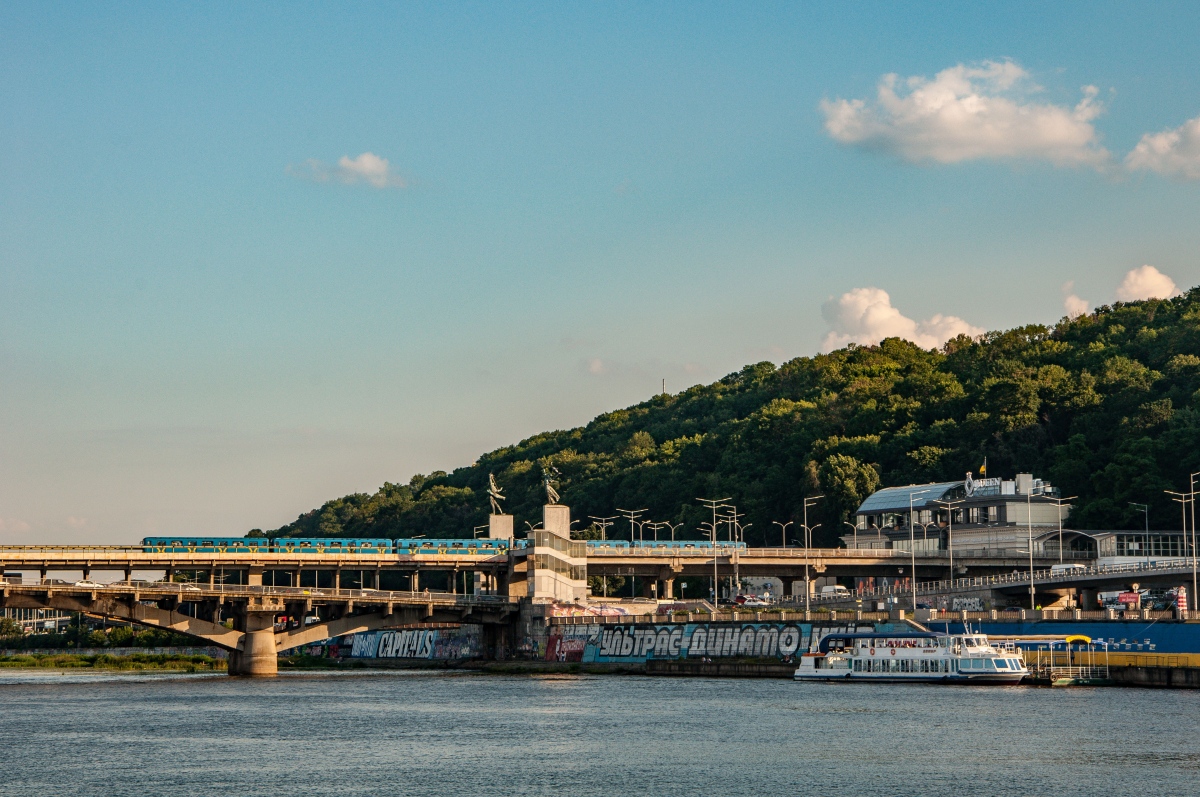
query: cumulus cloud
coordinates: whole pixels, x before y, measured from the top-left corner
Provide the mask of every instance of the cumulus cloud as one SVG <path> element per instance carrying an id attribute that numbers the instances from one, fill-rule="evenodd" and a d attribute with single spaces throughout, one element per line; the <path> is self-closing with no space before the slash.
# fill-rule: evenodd
<path id="1" fill-rule="evenodd" d="M 822 308 L 822 315 L 831 328 L 822 342 L 822 350 L 827 351 L 850 344 L 873 345 L 888 337 L 904 338 L 924 348 L 934 348 L 961 334 L 976 336 L 986 331 L 957 317 L 937 314 L 925 321 L 918 322 L 905 316 L 892 305 L 889 294 L 878 287 L 857 288 L 825 302 Z"/>
<path id="2" fill-rule="evenodd" d="M 342 156 L 336 164 L 328 164 L 316 159 L 310 159 L 297 166 L 288 166 L 288 174 L 318 182 L 327 182 L 334 181 L 346 184 L 366 183 L 378 188 L 402 188 L 407 185 L 403 178 L 392 171 L 388 160 L 369 152 L 364 152 L 354 158 Z"/>
<path id="3" fill-rule="evenodd" d="M 1090 302 L 1086 299 L 1080 297 L 1073 292 L 1074 285 L 1074 281 L 1068 281 L 1061 287 L 1064 295 L 1064 309 L 1068 318 L 1076 318 L 1090 312 Z"/>
<path id="4" fill-rule="evenodd" d="M 1100 144 L 1092 121 L 1104 110 L 1095 86 L 1084 86 L 1082 99 L 1073 107 L 1027 101 L 1026 95 L 1039 90 L 1022 67 L 1011 61 L 988 61 L 978 66 L 957 65 L 939 72 L 932 80 L 922 76 L 903 78 L 895 74 L 884 75 L 879 82 L 875 102 L 859 99 L 823 100 L 820 105 L 828 135 L 840 143 L 890 152 L 912 162 L 955 163 L 968 160 L 1008 158 L 1048 161 L 1058 165 L 1103 165 L 1110 155 Z"/>
<path id="5" fill-rule="evenodd" d="M 1169 298 L 1180 294 L 1175 281 L 1151 265 L 1143 265 L 1128 271 L 1116 291 L 1116 298 L 1121 301 L 1129 302 L 1154 298 L 1161 299 Z"/>
<path id="6" fill-rule="evenodd" d="M 1200 180 L 1200 116 L 1186 122 L 1177 128 L 1156 133 L 1146 133 L 1125 159 L 1125 166 L 1131 170 L 1148 170 L 1170 177 L 1186 180 Z"/>

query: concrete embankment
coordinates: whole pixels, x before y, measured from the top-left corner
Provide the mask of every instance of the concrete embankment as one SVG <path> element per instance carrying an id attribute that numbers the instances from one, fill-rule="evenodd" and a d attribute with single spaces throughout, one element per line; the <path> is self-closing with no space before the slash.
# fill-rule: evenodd
<path id="1" fill-rule="evenodd" d="M 1110 673 L 1114 683 L 1124 686 L 1134 686 L 1168 688 L 1200 688 L 1200 668 L 1190 667 L 1121 666 L 1111 668 Z"/>
<path id="2" fill-rule="evenodd" d="M 652 675 L 667 676 L 745 678 L 792 678 L 796 668 L 796 664 L 787 664 L 780 662 L 706 661 L 686 660 L 651 660 L 646 663 L 646 673 Z"/>

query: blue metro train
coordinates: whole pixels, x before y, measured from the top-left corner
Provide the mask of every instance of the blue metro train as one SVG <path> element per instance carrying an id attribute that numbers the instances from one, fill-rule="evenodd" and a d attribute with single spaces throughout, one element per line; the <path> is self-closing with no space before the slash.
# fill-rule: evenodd
<path id="1" fill-rule="evenodd" d="M 268 553 L 330 554 L 345 553 L 357 554 L 440 555 L 470 555 L 503 554 L 509 550 L 510 541 L 489 539 L 432 539 L 422 538 L 393 540 L 384 538 L 293 538 L 193 537 L 147 537 L 142 541 L 143 549 L 150 553 Z M 712 549 L 714 543 L 702 541 L 654 541 L 592 540 L 587 542 L 589 551 L 617 553 L 633 549 L 669 552 L 673 550 Z M 746 549 L 745 543 L 719 542 L 715 543 L 718 549 Z M 510 543 L 516 548 L 528 547 L 528 540 L 514 540 Z"/>

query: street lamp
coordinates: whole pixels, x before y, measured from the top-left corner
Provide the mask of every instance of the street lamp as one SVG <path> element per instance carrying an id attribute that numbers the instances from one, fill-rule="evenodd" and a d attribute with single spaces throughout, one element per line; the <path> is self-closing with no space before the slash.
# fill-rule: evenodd
<path id="1" fill-rule="evenodd" d="M 777 521 L 772 521 L 774 525 L 780 526 L 781 532 L 781 537 L 782 547 L 786 549 L 786 532 L 788 527 L 794 524 L 793 520 L 786 523 L 784 523 Z"/>
<path id="2" fill-rule="evenodd" d="M 635 542 L 636 524 L 636 520 L 643 512 L 648 511 L 646 508 L 635 510 L 628 510 L 618 508 L 617 511 L 625 516 L 629 521 L 631 525 L 631 543 Z"/>
<path id="3" fill-rule="evenodd" d="M 714 614 L 719 601 L 718 592 L 717 536 L 718 522 L 717 514 L 719 509 L 726 505 L 723 503 L 732 499 L 729 497 L 718 499 L 707 499 L 697 498 L 697 500 L 705 504 L 712 510 L 711 537 L 713 548 L 713 561 L 714 569 L 713 584 Z"/>
<path id="4" fill-rule="evenodd" d="M 842 521 L 843 524 L 852 527 L 853 537 L 854 549 L 857 550 L 857 525 L 849 522 L 850 521 Z"/>
<path id="5" fill-rule="evenodd" d="M 1145 541 L 1147 565 L 1149 565 L 1150 557 L 1150 551 L 1148 521 L 1148 505 L 1134 502 L 1129 502 L 1130 505 L 1141 508 L 1144 513 L 1145 523 L 1144 541 Z"/>
<path id="6" fill-rule="evenodd" d="M 672 524 L 668 521 L 663 521 L 663 524 L 671 530 L 671 541 L 675 541 L 675 531 L 684 525 L 682 522 L 678 524 Z"/>
<path id="7" fill-rule="evenodd" d="M 933 502 L 941 505 L 946 509 L 948 524 L 948 552 L 949 558 L 950 580 L 952 584 L 955 576 L 953 565 L 953 546 L 952 539 L 953 507 L 964 502 L 963 500 L 953 501 L 946 501 L 938 500 Z"/>
<path id="8" fill-rule="evenodd" d="M 616 518 L 617 517 L 603 517 L 589 516 L 589 519 L 593 521 L 594 525 L 600 528 L 601 534 L 601 540 L 606 540 L 606 529 L 612 525 Z"/>
<path id="9" fill-rule="evenodd" d="M 810 578 L 810 567 L 809 563 L 811 543 L 812 536 L 811 532 L 814 527 L 810 527 L 807 522 L 807 511 L 809 507 L 814 505 L 820 499 L 824 497 L 823 494 L 811 497 L 805 497 L 803 501 L 803 527 L 805 531 L 805 596 L 806 618 L 810 610 L 811 585 Z"/>
<path id="10" fill-rule="evenodd" d="M 1058 538 L 1060 558 L 1060 563 L 1064 562 L 1062 531 L 1062 508 L 1064 503 L 1073 500 L 1079 496 L 1073 496 L 1066 498 L 1058 498 L 1050 497 L 1050 500 L 1055 501 L 1058 511 Z"/>
<path id="11" fill-rule="evenodd" d="M 910 577 L 912 588 L 913 607 L 914 617 L 917 607 L 917 592 L 916 569 L 915 544 L 915 533 L 913 529 L 914 524 L 913 519 L 913 496 L 931 492 L 933 488 L 924 488 L 926 489 L 908 492 L 910 510 L 906 521 L 910 531 L 910 550 L 912 567 Z"/>

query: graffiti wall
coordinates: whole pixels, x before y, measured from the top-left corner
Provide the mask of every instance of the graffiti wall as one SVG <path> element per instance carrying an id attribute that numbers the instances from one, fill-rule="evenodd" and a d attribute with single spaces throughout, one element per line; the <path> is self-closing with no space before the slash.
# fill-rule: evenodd
<path id="1" fill-rule="evenodd" d="M 354 634 L 350 658 L 394 658 L 444 660 L 478 658 L 483 656 L 484 648 L 481 627 L 476 625 L 464 625 L 457 628 L 422 628 L 379 631 Z"/>
<path id="2" fill-rule="evenodd" d="M 651 659 L 718 658 L 769 658 L 788 659 L 815 646 L 825 634 L 853 632 L 857 626 L 815 626 L 810 623 L 701 623 L 697 624 L 656 624 L 609 626 L 561 626 L 553 629 L 546 646 L 545 659 L 551 661 L 638 663 Z"/>

